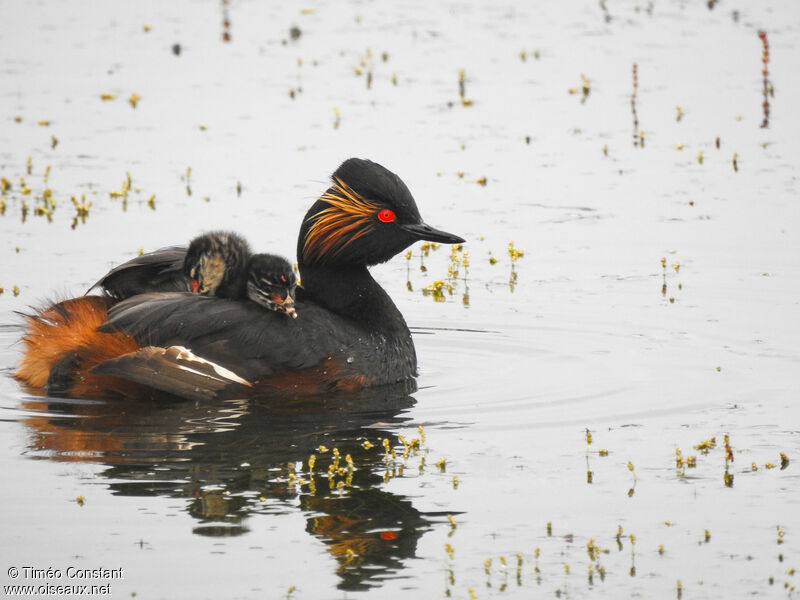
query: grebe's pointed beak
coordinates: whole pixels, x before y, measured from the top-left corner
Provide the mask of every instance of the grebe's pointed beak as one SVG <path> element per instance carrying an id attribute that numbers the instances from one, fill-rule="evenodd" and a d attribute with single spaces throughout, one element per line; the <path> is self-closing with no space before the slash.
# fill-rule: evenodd
<path id="1" fill-rule="evenodd" d="M 400 228 L 409 233 L 419 240 L 450 244 L 465 243 L 464 239 L 456 235 L 436 229 L 424 223 L 419 223 L 415 224 L 410 224 L 400 225 Z"/>

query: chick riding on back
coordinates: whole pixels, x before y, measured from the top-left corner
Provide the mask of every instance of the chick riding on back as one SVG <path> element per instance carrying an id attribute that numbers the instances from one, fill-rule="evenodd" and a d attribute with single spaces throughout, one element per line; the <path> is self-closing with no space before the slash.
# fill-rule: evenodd
<path id="1" fill-rule="evenodd" d="M 297 285 L 297 281 L 291 266 L 288 261 L 281 257 L 269 254 L 256 254 L 251 257 L 248 267 L 247 288 L 247 296 L 250 300 L 259 304 L 268 309 L 284 313 L 296 319 L 298 315 L 294 306 Z"/>
<path id="2" fill-rule="evenodd" d="M 194 294 L 237 300 L 247 298 L 266 308 L 298 318 L 294 305 L 296 278 L 288 261 L 281 257 L 269 254 L 251 254 L 249 245 L 242 237 L 234 233 L 217 231 L 204 234 L 195 238 L 189 245 L 184 263 L 184 273 Z"/>
<path id="3" fill-rule="evenodd" d="M 249 244 L 241 237 L 234 233 L 217 231 L 200 235 L 192 240 L 186 253 L 183 269 L 192 293 L 231 299 L 238 299 L 243 296 L 246 283 L 246 268 L 251 255 Z"/>

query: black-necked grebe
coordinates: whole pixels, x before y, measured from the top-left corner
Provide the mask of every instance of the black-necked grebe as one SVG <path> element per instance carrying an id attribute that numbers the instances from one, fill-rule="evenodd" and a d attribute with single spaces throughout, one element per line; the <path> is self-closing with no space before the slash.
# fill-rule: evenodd
<path id="1" fill-rule="evenodd" d="M 368 267 L 386 261 L 418 240 L 460 244 L 464 239 L 424 224 L 410 191 L 398 176 L 372 161 L 349 158 L 333 173 L 332 184 L 307 212 L 300 229 L 296 254 L 302 285 L 297 290 L 296 308 L 302 318 L 292 319 L 249 302 L 185 293 L 153 292 L 146 273 L 141 274 L 142 292 L 118 302 L 122 294 L 77 298 L 49 307 L 28 318 L 24 357 L 16 376 L 30 386 L 82 397 L 128 396 L 137 397 L 161 391 L 188 398 L 267 394 L 276 392 L 313 393 L 381 385 L 413 379 L 417 372 L 416 352 L 407 324 L 389 296 L 369 274 Z M 105 277 L 99 284 L 108 290 Z"/>

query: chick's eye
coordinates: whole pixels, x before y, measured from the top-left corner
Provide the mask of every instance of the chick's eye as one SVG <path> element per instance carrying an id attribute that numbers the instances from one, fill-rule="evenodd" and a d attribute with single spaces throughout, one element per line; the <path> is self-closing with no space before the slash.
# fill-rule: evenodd
<path id="1" fill-rule="evenodd" d="M 378 213 L 378 217 L 380 221 L 387 223 L 394 221 L 396 217 L 395 213 L 389 209 L 383 209 Z"/>

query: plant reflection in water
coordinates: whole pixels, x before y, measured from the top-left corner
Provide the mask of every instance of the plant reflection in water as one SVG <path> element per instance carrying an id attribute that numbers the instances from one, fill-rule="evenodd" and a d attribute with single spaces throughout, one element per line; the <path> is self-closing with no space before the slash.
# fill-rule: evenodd
<path id="1" fill-rule="evenodd" d="M 440 513 L 420 513 L 407 498 L 384 490 L 385 455 L 377 438 L 389 438 L 392 447 L 399 443 L 393 430 L 407 421 L 406 411 L 416 403 L 406 385 L 365 391 L 354 396 L 284 400 L 235 400 L 211 403 L 165 401 L 157 403 L 126 403 L 28 397 L 22 407 L 32 414 L 24 421 L 29 429 L 28 456 L 53 460 L 93 462 L 107 467 L 102 476 L 109 479 L 111 492 L 125 496 L 157 496 L 186 499 L 186 510 L 198 521 L 193 533 L 206 536 L 236 536 L 248 533 L 247 520 L 256 514 L 286 513 L 299 510 L 307 514 L 306 531 L 326 544 L 327 550 L 336 560 L 341 589 L 354 590 L 378 585 L 386 576 L 403 568 L 403 560 L 415 556 L 417 541 Z M 342 467 L 349 453 L 355 466 L 345 477 L 334 478 L 327 472 L 333 453 L 320 454 L 319 447 L 338 448 Z M 317 453 L 316 468 L 309 474 L 308 458 Z"/>

